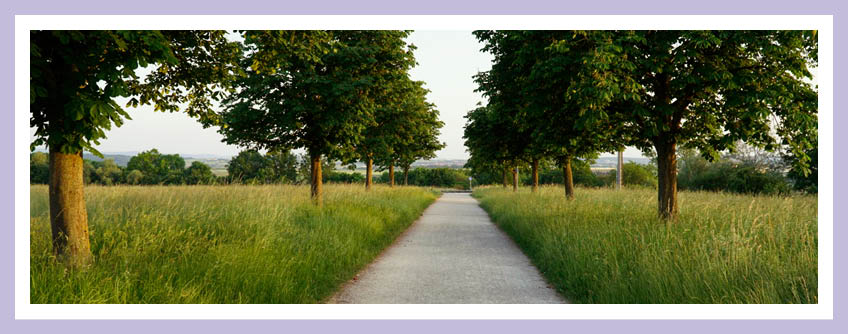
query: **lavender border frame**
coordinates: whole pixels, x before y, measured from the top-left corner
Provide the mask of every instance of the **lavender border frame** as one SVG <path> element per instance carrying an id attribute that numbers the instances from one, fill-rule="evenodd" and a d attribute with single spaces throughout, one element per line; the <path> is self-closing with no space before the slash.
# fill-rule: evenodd
<path id="1" fill-rule="evenodd" d="M 389 0 L 354 1 L 328 0 L 303 2 L 260 0 L 225 1 L 221 0 L 203 1 L 202 7 L 188 1 L 151 0 L 134 4 L 108 0 L 80 1 L 32 0 L 25 2 L 4 4 L 3 20 L 7 29 L 2 35 L 2 44 L 8 48 L 0 54 L 0 71 L 5 79 L 2 83 L 2 99 L 10 109 L 0 117 L 0 156 L 13 157 L 15 145 L 25 145 L 14 141 L 14 15 L 31 14 L 182 14 L 248 15 L 253 14 L 441 14 L 568 14 L 572 15 L 605 14 L 609 15 L 644 14 L 700 14 L 805 14 L 834 15 L 834 128 L 847 124 L 845 115 L 837 112 L 847 98 L 837 93 L 847 73 L 837 60 L 846 42 L 846 32 L 841 23 L 839 12 L 846 7 L 833 0 L 790 1 L 784 0 L 742 2 L 737 0 L 718 0 L 688 3 L 671 0 L 645 1 L 619 0 L 586 2 L 542 0 L 475 0 L 467 1 L 433 0 L 411 4 Z M 845 291 L 838 283 L 845 276 L 846 258 L 845 249 L 841 244 L 848 241 L 845 229 L 837 223 L 848 217 L 845 207 L 834 205 L 834 320 L 808 320 L 792 321 L 770 320 L 560 320 L 531 321 L 527 320 L 386 320 L 265 320 L 259 321 L 237 320 L 57 320 L 43 321 L 14 319 L 14 223 L 14 200 L 14 192 L 14 164 L 11 158 L 0 164 L 0 212 L 6 222 L 0 235 L 0 242 L 4 247 L 0 261 L 0 328 L 11 333 L 49 332 L 84 333 L 116 332 L 127 333 L 180 332 L 228 333 L 249 331 L 320 332 L 378 332 L 429 333 L 446 331 L 503 333 L 526 332 L 677 332 L 695 333 L 744 332 L 795 333 L 801 332 L 836 333 L 838 328 L 847 328 L 842 302 L 846 300 Z M 848 142 L 848 132 L 834 131 L 834 165 L 848 161 L 848 145 L 835 145 Z M 834 173 L 834 204 L 846 199 L 846 176 Z"/>

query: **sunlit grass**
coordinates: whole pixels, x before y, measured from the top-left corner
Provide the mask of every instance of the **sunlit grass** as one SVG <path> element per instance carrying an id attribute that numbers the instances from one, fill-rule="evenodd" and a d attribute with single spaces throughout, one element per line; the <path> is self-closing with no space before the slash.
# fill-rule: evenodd
<path id="1" fill-rule="evenodd" d="M 570 300 L 577 303 L 818 303 L 817 196 L 771 197 L 702 192 L 680 192 L 680 217 L 677 223 L 667 223 L 657 218 L 656 191 L 647 189 L 576 189 L 577 200 L 565 200 L 562 187 L 542 187 L 537 195 L 524 188 L 517 193 L 497 187 L 477 188 L 474 193 L 495 222 L 514 239 L 553 285 Z"/>
<path id="2" fill-rule="evenodd" d="M 375 186 L 367 193 L 361 185 L 325 185 L 324 207 L 319 210 L 310 203 L 308 186 L 230 186 L 87 186 L 85 190 L 93 252 L 96 262 L 89 270 L 68 272 L 51 255 L 47 186 L 31 186 L 31 303 L 314 303 L 323 301 L 372 260 L 418 217 L 425 208 L 436 199 L 437 194 L 424 188 Z"/>

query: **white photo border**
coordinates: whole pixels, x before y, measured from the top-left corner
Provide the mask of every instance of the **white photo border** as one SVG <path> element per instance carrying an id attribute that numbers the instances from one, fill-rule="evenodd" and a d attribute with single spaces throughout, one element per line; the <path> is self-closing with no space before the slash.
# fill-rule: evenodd
<path id="1" fill-rule="evenodd" d="M 268 16 L 256 15 L 15 15 L 15 22 L 15 277 L 15 319 L 22 319 L 833 319 L 833 114 L 833 59 L 834 35 L 832 15 L 579 15 L 572 16 L 549 15 L 480 15 L 293 15 Z M 29 30 L 50 30 L 155 29 L 214 29 L 237 30 L 270 29 L 398 29 L 431 30 L 519 29 L 534 30 L 598 29 L 733 30 L 819 30 L 819 64 L 817 73 L 819 108 L 819 177 L 818 304 L 752 304 L 742 305 L 706 304 L 632 304 L 497 305 L 485 304 L 411 305 L 220 304 L 208 305 L 186 304 L 97 304 L 30 304 L 30 224 L 29 145 L 30 141 L 29 114 Z"/>

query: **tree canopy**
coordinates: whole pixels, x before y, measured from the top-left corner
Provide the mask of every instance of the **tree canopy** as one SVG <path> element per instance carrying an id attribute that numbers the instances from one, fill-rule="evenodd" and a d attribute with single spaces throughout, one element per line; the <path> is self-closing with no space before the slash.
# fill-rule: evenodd
<path id="1" fill-rule="evenodd" d="M 32 149 L 44 144 L 54 151 L 71 154 L 87 150 L 99 155 L 95 147 L 113 125 L 120 126 L 129 116 L 114 98 L 123 97 L 131 98 L 126 106 L 153 105 L 157 111 L 178 111 L 182 105 L 189 115 L 214 123 L 213 101 L 220 99 L 233 75 L 239 71 L 235 65 L 240 53 L 240 44 L 226 40 L 224 31 L 30 31 L 30 98 L 31 114 L 30 125 L 36 129 Z M 143 75 L 144 69 L 151 69 L 150 73 Z"/>

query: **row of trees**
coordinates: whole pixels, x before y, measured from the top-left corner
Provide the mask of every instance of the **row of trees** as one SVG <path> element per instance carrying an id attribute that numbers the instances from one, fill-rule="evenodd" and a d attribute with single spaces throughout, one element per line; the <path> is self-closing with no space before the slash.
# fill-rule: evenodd
<path id="1" fill-rule="evenodd" d="M 633 146 L 656 156 L 658 181 L 658 213 L 663 218 L 674 219 L 678 212 L 677 195 L 678 147 L 697 149 L 709 161 L 717 159 L 722 151 L 733 150 L 739 140 L 767 151 L 783 149 L 790 157 L 794 169 L 806 177 L 810 172 L 810 150 L 815 148 L 817 137 L 817 91 L 810 83 L 810 68 L 817 65 L 817 37 L 815 31 L 474 31 L 475 36 L 494 57 L 493 69 L 477 74 L 478 90 L 488 98 L 488 104 L 468 112 L 464 138 L 471 156 L 469 166 L 476 169 L 511 169 L 520 164 L 530 164 L 536 189 L 538 164 L 545 159 L 556 161 L 563 169 L 566 196 L 573 199 L 571 161 Z"/>
<path id="2" fill-rule="evenodd" d="M 153 149 L 132 157 L 126 167 L 118 166 L 113 159 L 105 159 L 101 161 L 83 160 L 83 184 L 115 185 L 120 184 L 138 185 L 145 184 L 149 185 L 156 184 L 210 184 L 216 182 L 216 177 L 209 166 L 199 161 L 192 162 L 191 167 L 185 168 L 185 160 L 178 155 L 164 155 Z M 30 155 L 30 182 L 36 184 L 48 184 L 50 180 L 49 158 L 47 153 L 35 152 Z"/>
<path id="3" fill-rule="evenodd" d="M 322 158 L 347 162 L 362 161 L 387 167 L 408 166 L 414 160 L 430 157 L 443 146 L 437 139 L 442 124 L 433 105 L 426 102 L 426 90 L 421 83 L 410 80 L 408 71 L 414 65 L 413 46 L 406 43 L 407 31 L 240 31 L 241 40 L 227 38 L 226 31 L 31 31 L 30 36 L 30 91 L 31 125 L 36 131 L 32 149 L 44 145 L 49 149 L 49 191 L 53 247 L 58 257 L 75 267 L 90 262 L 91 256 L 83 191 L 83 150 L 98 154 L 95 147 L 113 125 L 120 126 L 129 116 L 115 98 L 127 98 L 127 108 L 151 104 L 156 111 L 183 111 L 196 118 L 205 126 L 218 126 L 227 143 L 274 152 L 303 148 L 310 157 L 312 196 L 317 204 L 321 203 Z"/>

